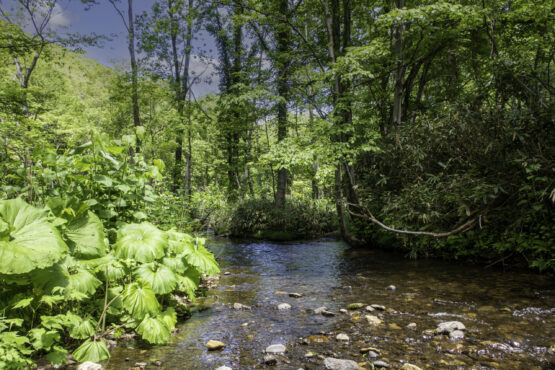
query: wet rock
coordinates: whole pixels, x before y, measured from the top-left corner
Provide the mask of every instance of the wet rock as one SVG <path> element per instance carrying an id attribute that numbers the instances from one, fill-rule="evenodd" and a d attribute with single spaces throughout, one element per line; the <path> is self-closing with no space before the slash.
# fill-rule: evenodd
<path id="1" fill-rule="evenodd" d="M 373 366 L 376 368 L 389 368 L 390 366 L 389 364 L 384 361 L 378 360 L 373 362 Z"/>
<path id="2" fill-rule="evenodd" d="M 338 311 L 344 314 L 348 314 L 348 310 L 344 309 L 341 309 Z"/>
<path id="3" fill-rule="evenodd" d="M 233 370 L 233 369 L 227 366 L 221 366 L 215 369 L 216 370 Z"/>
<path id="4" fill-rule="evenodd" d="M 401 327 L 395 323 L 392 323 L 388 325 L 389 329 L 396 330 L 401 330 Z"/>
<path id="5" fill-rule="evenodd" d="M 135 366 L 141 369 L 142 369 L 146 368 L 147 364 L 146 362 L 139 362 L 135 363 Z"/>
<path id="6" fill-rule="evenodd" d="M 406 363 L 401 368 L 401 370 L 422 370 L 421 368 L 417 366 L 412 364 Z"/>
<path id="7" fill-rule="evenodd" d="M 163 362 L 159 360 L 155 360 L 157 361 L 153 361 L 152 364 L 152 365 L 160 367 L 161 365 L 162 367 Z"/>
<path id="8" fill-rule="evenodd" d="M 82 363 L 78 366 L 77 370 L 101 370 L 103 369 L 102 365 L 89 361 L 86 362 Z"/>
<path id="9" fill-rule="evenodd" d="M 335 313 L 325 310 L 321 312 L 322 315 L 327 317 L 331 317 L 335 316 Z"/>
<path id="10" fill-rule="evenodd" d="M 228 271 L 224 272 L 224 275 L 228 275 L 232 274 Z"/>
<path id="11" fill-rule="evenodd" d="M 328 309 L 326 308 L 328 307 L 321 306 L 323 307 L 320 307 L 314 310 L 314 313 L 319 315 L 320 314 Z"/>
<path id="12" fill-rule="evenodd" d="M 388 290 L 396 290 L 396 286 L 394 285 L 390 285 L 385 288 Z"/>
<path id="13" fill-rule="evenodd" d="M 463 339 L 464 337 L 464 332 L 460 330 L 455 330 L 449 333 L 449 335 L 450 339 L 455 340 L 459 339 Z"/>
<path id="14" fill-rule="evenodd" d="M 363 303 L 352 303 L 348 305 L 348 309 L 350 310 L 354 310 L 359 309 L 365 306 Z"/>
<path id="15" fill-rule="evenodd" d="M 382 322 L 383 321 L 376 316 L 370 315 L 366 315 L 365 317 L 369 324 L 375 326 L 377 326 L 381 324 Z"/>
<path id="16" fill-rule="evenodd" d="M 246 327 L 250 324 L 247 322 L 243 323 L 241 325 L 242 327 Z"/>
<path id="17" fill-rule="evenodd" d="M 277 364 L 278 360 L 276 356 L 272 355 L 267 355 L 265 356 L 264 357 L 264 364 L 271 366 L 273 366 Z"/>
<path id="18" fill-rule="evenodd" d="M 330 370 L 359 370 L 359 366 L 356 362 L 351 360 L 337 359 L 329 357 L 324 359 L 324 365 L 325 369 Z"/>
<path id="19" fill-rule="evenodd" d="M 301 298 L 303 295 L 299 293 L 289 293 L 289 296 L 293 298 Z"/>
<path id="20" fill-rule="evenodd" d="M 277 309 L 281 311 L 289 310 L 291 309 L 291 305 L 287 303 L 282 303 L 277 306 Z"/>
<path id="21" fill-rule="evenodd" d="M 555 345 L 551 345 L 549 349 L 548 348 L 548 353 L 552 355 L 555 355 Z"/>
<path id="22" fill-rule="evenodd" d="M 412 330 L 416 330 L 417 326 L 417 324 L 415 323 L 410 323 L 405 327 L 408 329 Z"/>
<path id="23" fill-rule="evenodd" d="M 305 358 L 311 358 L 315 356 L 316 355 L 312 352 L 308 352 L 305 354 Z"/>
<path id="24" fill-rule="evenodd" d="M 267 353 L 273 354 L 282 353 L 286 352 L 286 347 L 282 344 L 275 344 L 267 347 L 265 351 Z"/>
<path id="25" fill-rule="evenodd" d="M 209 340 L 206 344 L 206 346 L 209 351 L 218 350 L 223 348 L 227 345 L 224 343 L 219 341 L 213 340 Z"/>
<path id="26" fill-rule="evenodd" d="M 303 343 L 306 344 L 321 343 L 328 342 L 329 340 L 326 336 L 322 335 L 313 335 L 303 339 Z"/>
<path id="27" fill-rule="evenodd" d="M 379 349 L 372 347 L 364 347 L 366 348 L 362 348 L 358 351 L 361 353 L 373 352 L 378 354 L 379 356 L 380 351 Z"/>
<path id="28" fill-rule="evenodd" d="M 449 334 L 454 331 L 461 331 L 466 329 L 464 324 L 458 321 L 450 321 L 448 322 L 444 322 L 439 324 L 436 329 L 435 332 L 437 334 Z"/>
<path id="29" fill-rule="evenodd" d="M 365 310 L 368 312 L 373 312 L 375 311 L 375 307 L 374 309 L 371 305 L 367 306 L 366 305 Z"/>
<path id="30" fill-rule="evenodd" d="M 250 306 L 245 305 L 240 303 L 234 303 L 233 306 L 234 309 L 237 310 L 246 310 L 250 309 Z"/>
<path id="31" fill-rule="evenodd" d="M 350 340 L 349 336 L 343 333 L 341 333 L 336 336 L 336 340 L 341 341 L 348 341 Z"/>
<path id="32" fill-rule="evenodd" d="M 373 305 L 370 305 L 373 309 L 383 311 L 385 311 L 386 307 L 382 305 L 375 304 L 371 304 Z"/>

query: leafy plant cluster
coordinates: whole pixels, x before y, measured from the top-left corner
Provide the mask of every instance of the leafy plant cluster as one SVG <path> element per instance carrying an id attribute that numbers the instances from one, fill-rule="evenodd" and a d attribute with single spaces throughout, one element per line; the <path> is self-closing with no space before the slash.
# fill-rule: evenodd
<path id="1" fill-rule="evenodd" d="M 107 336 L 119 337 L 126 331 L 133 330 L 149 343 L 166 343 L 177 320 L 177 312 L 183 308 L 172 298 L 174 294 L 185 294 L 192 300 L 202 274 L 211 275 L 219 272 L 214 256 L 204 247 L 204 240 L 174 230 L 164 231 L 147 222 L 126 224 L 118 228 L 115 241 L 110 243 L 104 232 L 104 225 L 87 204 L 75 198 L 50 198 L 44 208 L 37 208 L 19 198 L 0 201 L 0 257 L 3 263 L 0 267 L 0 299 L 3 303 L 0 309 L 0 368 L 19 368 L 31 365 L 34 358 L 44 355 L 47 360 L 55 364 L 64 363 L 69 350 L 73 349 L 73 356 L 78 361 L 102 361 L 110 357 L 105 340 Z"/>

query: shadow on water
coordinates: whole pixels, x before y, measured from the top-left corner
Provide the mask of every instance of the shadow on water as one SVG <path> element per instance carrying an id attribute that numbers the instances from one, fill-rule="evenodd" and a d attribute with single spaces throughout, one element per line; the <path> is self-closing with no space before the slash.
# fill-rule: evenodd
<path id="1" fill-rule="evenodd" d="M 142 348 L 136 343 L 128 342 L 115 349 L 107 368 L 118 369 L 131 367 L 137 362 L 162 361 L 162 369 L 213 369 L 226 364 L 234 369 L 264 368 L 262 352 L 268 345 L 282 343 L 288 346 L 287 360 L 277 367 L 315 369 L 322 368 L 322 360 L 318 356 L 306 357 L 307 352 L 364 362 L 368 359 L 358 351 L 364 346 L 379 349 L 380 359 L 398 368 L 406 361 L 422 367 L 447 368 L 467 367 L 496 368 L 549 368 L 553 366 L 555 323 L 555 295 L 552 278 L 528 273 L 502 273 L 481 268 L 427 260 L 411 261 L 394 254 L 371 250 L 349 249 L 344 243 L 329 239 L 306 242 L 283 243 L 236 241 L 213 239 L 209 246 L 228 275 L 222 275 L 219 287 L 211 290 L 205 300 L 211 304 L 208 309 L 194 313 L 191 319 L 183 323 L 169 345 Z M 467 328 L 464 339 L 455 341 L 430 333 L 441 321 L 462 321 Z M 371 312 L 384 322 L 377 327 L 369 326 L 362 308 L 342 315 L 339 310 L 354 302 L 383 305 L 387 310 Z M 228 345 L 221 351 L 208 352 L 204 344 L 211 339 L 222 341 Z M 328 342 L 303 344 L 301 338 L 324 333 Z M 338 315 L 329 318 L 314 314 L 313 309 L 324 306 Z M 338 343 L 333 333 L 347 333 L 351 339 L 348 343 Z M 278 303 L 291 303 L 291 311 L 277 311 Z M 235 302 L 250 306 L 250 310 L 236 310 L 232 307 Z M 301 298 L 288 297 L 289 291 L 303 294 Z M 406 328 L 411 323 L 416 324 L 416 330 Z M 396 289 L 387 289 L 392 284 Z"/>

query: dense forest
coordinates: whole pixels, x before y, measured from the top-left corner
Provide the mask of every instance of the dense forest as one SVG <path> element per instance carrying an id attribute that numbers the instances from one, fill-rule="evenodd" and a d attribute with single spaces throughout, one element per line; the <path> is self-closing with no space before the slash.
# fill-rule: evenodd
<path id="1" fill-rule="evenodd" d="M 197 233 L 210 229 L 228 236 L 281 240 L 312 238 L 336 233 L 351 245 L 364 248 L 377 247 L 401 250 L 410 258 L 437 257 L 472 261 L 490 265 L 524 265 L 539 271 L 555 270 L 555 137 L 554 133 L 555 15 L 552 2 L 523 0 L 454 1 L 354 0 L 156 0 L 148 12 L 134 12 L 132 0 L 109 0 L 125 29 L 130 61 L 117 68 L 105 67 L 81 55 L 84 46 L 102 44 L 104 36 L 68 34 L 49 26 L 57 1 L 18 0 L 13 7 L 0 3 L 0 367 L 17 368 L 32 364 L 39 356 L 60 364 L 71 350 L 76 361 L 99 361 L 109 357 L 105 338 L 134 330 L 150 343 L 166 342 L 179 316 L 188 314 L 183 300 L 193 300 L 202 275 L 218 274 L 217 263 Z M 205 58 L 217 71 L 212 74 L 194 72 L 190 64 L 206 51 L 195 42 L 200 37 L 212 38 L 219 58 Z M 208 80 L 219 83 L 219 93 L 195 96 L 195 85 Z M 96 7 L 96 1 L 83 0 L 83 7 Z"/>

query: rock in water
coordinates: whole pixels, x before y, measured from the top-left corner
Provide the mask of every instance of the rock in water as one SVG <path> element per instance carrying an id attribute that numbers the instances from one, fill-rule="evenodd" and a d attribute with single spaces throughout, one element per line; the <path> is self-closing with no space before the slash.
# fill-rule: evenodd
<path id="1" fill-rule="evenodd" d="M 336 336 L 336 340 L 341 341 L 348 341 L 350 340 L 349 336 L 343 333 L 341 333 Z"/>
<path id="2" fill-rule="evenodd" d="M 286 352 L 286 347 L 282 344 L 275 344 L 267 347 L 265 351 L 267 352 L 265 353 L 270 353 L 274 354 L 278 353 L 282 353 Z"/>
<path id="3" fill-rule="evenodd" d="M 381 361 L 377 361 L 373 362 L 373 366 L 376 368 L 389 368 L 390 365 L 389 364 L 385 362 L 380 360 Z"/>
<path id="4" fill-rule="evenodd" d="M 459 339 L 463 339 L 464 337 L 464 332 L 460 330 L 455 330 L 449 333 L 450 339 L 455 340 Z"/>
<path id="5" fill-rule="evenodd" d="M 348 305 L 348 309 L 351 310 L 355 310 L 361 308 L 365 306 L 363 303 L 352 303 Z"/>
<path id="6" fill-rule="evenodd" d="M 338 359 L 327 357 L 324 361 L 324 365 L 325 369 L 330 370 L 359 370 L 359 368 L 358 364 L 354 361 L 350 360 Z"/>
<path id="7" fill-rule="evenodd" d="M 382 322 L 382 320 L 375 316 L 371 315 L 366 315 L 365 317 L 369 324 L 372 325 L 376 326 L 381 324 Z"/>
<path id="8" fill-rule="evenodd" d="M 78 366 L 77 370 L 101 370 L 103 369 L 102 365 L 89 361 L 86 362 L 82 363 Z"/>
<path id="9" fill-rule="evenodd" d="M 379 310 L 384 311 L 386 309 L 385 306 L 376 304 L 371 304 L 373 305 L 369 305 L 376 310 Z"/>
<path id="10" fill-rule="evenodd" d="M 320 307 L 314 310 L 314 313 L 319 315 L 320 314 L 328 309 L 326 308 L 328 307 L 321 306 L 323 307 Z"/>
<path id="11" fill-rule="evenodd" d="M 206 347 L 207 347 L 209 351 L 222 349 L 223 348 L 227 345 L 226 344 L 222 342 L 214 340 L 210 340 L 206 343 Z"/>
<path id="12" fill-rule="evenodd" d="M 268 355 L 264 356 L 264 363 L 267 365 L 272 366 L 277 364 L 277 358 L 273 355 Z"/>
<path id="13" fill-rule="evenodd" d="M 406 327 L 407 329 L 414 330 L 417 328 L 417 324 L 415 323 L 409 323 Z"/>
<path id="14" fill-rule="evenodd" d="M 390 286 L 386 287 L 386 289 L 391 290 L 396 290 L 396 286 L 394 285 L 388 285 Z"/>
<path id="15" fill-rule="evenodd" d="M 438 334 L 449 334 L 454 331 L 463 331 L 466 329 L 464 324 L 458 321 L 451 321 L 447 322 L 444 322 L 439 324 L 436 329 L 435 333 Z"/>
<path id="16" fill-rule="evenodd" d="M 407 363 L 401 367 L 401 370 L 422 370 L 421 368 L 415 365 L 414 365 Z"/>
<path id="17" fill-rule="evenodd" d="M 246 305 L 244 305 L 240 303 L 234 303 L 233 306 L 233 308 L 237 310 L 250 309 L 250 307 Z"/>
<path id="18" fill-rule="evenodd" d="M 327 317 L 331 317 L 335 316 L 335 313 L 328 311 L 322 311 L 321 313 L 322 315 Z"/>
<path id="19" fill-rule="evenodd" d="M 233 370 L 232 368 L 225 366 L 221 366 L 215 369 L 216 370 Z"/>
<path id="20" fill-rule="evenodd" d="M 291 305 L 287 303 L 282 303 L 277 306 L 277 309 L 281 311 L 284 310 L 289 310 L 291 309 Z"/>
<path id="21" fill-rule="evenodd" d="M 299 293 L 289 293 L 289 296 L 295 298 L 301 298 L 303 295 Z"/>

